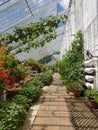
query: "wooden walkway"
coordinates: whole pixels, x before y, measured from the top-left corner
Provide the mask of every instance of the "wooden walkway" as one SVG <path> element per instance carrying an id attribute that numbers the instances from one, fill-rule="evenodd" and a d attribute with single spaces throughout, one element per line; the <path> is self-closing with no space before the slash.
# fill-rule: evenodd
<path id="1" fill-rule="evenodd" d="M 55 73 L 53 76 L 53 81 L 51 85 L 43 88 L 43 93 L 41 97 L 42 100 L 36 105 L 38 105 L 35 110 L 33 108 L 33 115 L 32 113 L 33 119 L 31 122 L 31 126 L 22 128 L 22 130 L 98 130 L 98 110 L 96 109 L 89 109 L 89 108 L 86 103 L 86 101 L 83 97 L 81 98 L 74 98 L 74 96 L 72 95 L 67 94 L 66 91 L 65 87 L 64 87 L 62 82 L 58 73 Z M 26 122 L 28 126 L 28 119 Z"/>

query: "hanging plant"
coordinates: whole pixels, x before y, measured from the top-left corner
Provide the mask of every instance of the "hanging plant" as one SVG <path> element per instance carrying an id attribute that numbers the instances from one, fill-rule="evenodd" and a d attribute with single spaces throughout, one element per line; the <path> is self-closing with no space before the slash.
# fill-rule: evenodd
<path id="1" fill-rule="evenodd" d="M 30 49 L 30 47 L 35 47 L 35 48 L 37 47 L 44 46 L 45 43 L 49 42 L 54 39 L 56 38 L 56 33 L 55 29 L 57 28 L 59 23 L 62 22 L 66 22 L 64 21 L 68 18 L 67 17 L 66 15 L 63 16 L 49 16 L 49 18 L 47 19 L 42 19 L 38 22 L 36 23 L 32 23 L 23 28 L 21 27 L 15 27 L 13 32 L 12 34 L 8 34 L 8 33 L 4 35 L 0 36 L 0 43 L 3 43 L 10 44 L 14 42 L 17 44 L 17 43 L 20 43 L 20 41 L 21 41 L 21 45 L 23 45 L 27 44 L 26 45 L 22 50 L 22 47 L 20 52 L 20 48 L 19 51 L 16 52 L 19 53 L 26 50 L 26 51 Z M 8 51 L 10 51 L 16 48 L 13 47 L 15 46 L 11 47 L 10 46 L 10 50 L 8 46 Z M 18 48 L 20 45 L 20 44 L 19 44 Z"/>

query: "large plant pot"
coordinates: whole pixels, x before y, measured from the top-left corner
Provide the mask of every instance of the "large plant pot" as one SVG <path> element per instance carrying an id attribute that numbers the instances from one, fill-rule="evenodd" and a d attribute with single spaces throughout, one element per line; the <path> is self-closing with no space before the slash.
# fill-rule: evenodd
<path id="1" fill-rule="evenodd" d="M 74 92 L 74 96 L 76 97 L 80 97 L 81 95 L 82 90 L 81 92 L 81 90 L 77 90 L 75 91 Z"/>
<path id="2" fill-rule="evenodd" d="M 98 103 L 93 99 L 88 99 L 87 104 L 90 108 L 98 108 Z"/>

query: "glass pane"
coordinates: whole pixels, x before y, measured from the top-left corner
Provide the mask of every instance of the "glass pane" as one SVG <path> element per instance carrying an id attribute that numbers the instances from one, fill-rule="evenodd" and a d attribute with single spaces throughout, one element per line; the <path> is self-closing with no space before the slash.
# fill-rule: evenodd
<path id="1" fill-rule="evenodd" d="M 1 10 L 6 8 L 14 3 L 15 3 L 20 0 L 0 0 L 0 4 L 1 2 L 2 6 L 0 6 L 0 12 Z M 3 3 L 5 4 L 2 4 Z"/>
<path id="2" fill-rule="evenodd" d="M 51 2 L 51 0 L 28 0 L 29 5 L 33 13 L 34 12 L 35 12 L 47 7 L 47 5 L 48 7 Z"/>
<path id="3" fill-rule="evenodd" d="M 15 6 L 11 8 L 10 8 L 6 11 L 0 14 L 0 30 L 1 32 L 6 29 L 13 26 L 24 19 L 30 15 L 30 13 L 25 2 L 21 2 L 19 3 Z"/>
<path id="4" fill-rule="evenodd" d="M 0 0 L 0 5 L 6 4 L 4 3 L 11 1 L 9 0 Z"/>

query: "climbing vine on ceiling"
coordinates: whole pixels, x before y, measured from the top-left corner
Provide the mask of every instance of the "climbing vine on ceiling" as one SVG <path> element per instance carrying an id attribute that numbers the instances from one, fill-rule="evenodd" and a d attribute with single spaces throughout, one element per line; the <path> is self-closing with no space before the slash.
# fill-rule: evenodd
<path id="1" fill-rule="evenodd" d="M 66 15 L 62 16 L 50 16 L 49 18 L 45 19 L 40 19 L 40 21 L 36 23 L 32 23 L 23 28 L 21 27 L 15 27 L 13 33 L 1 34 L 0 37 L 0 45 L 5 44 L 7 45 L 7 51 L 9 51 L 9 52 L 13 50 L 15 50 L 14 53 L 15 54 L 25 51 L 27 51 L 27 53 L 30 49 L 32 47 L 36 48 L 41 46 L 41 47 L 45 45 L 45 43 L 47 43 L 56 38 L 56 28 L 58 28 L 58 24 L 61 22 L 66 22 L 64 21 L 68 18 L 67 17 Z"/>

